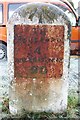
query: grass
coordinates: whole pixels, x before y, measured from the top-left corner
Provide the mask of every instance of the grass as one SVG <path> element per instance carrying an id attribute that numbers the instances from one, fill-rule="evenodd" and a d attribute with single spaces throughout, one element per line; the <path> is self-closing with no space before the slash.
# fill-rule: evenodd
<path id="1" fill-rule="evenodd" d="M 61 114 L 48 113 L 46 112 L 37 113 L 29 112 L 31 113 L 27 112 L 24 112 L 22 115 L 12 116 L 5 117 L 3 120 L 52 120 L 57 119 L 58 120 L 62 118 L 63 118 L 64 115 L 67 115 L 67 113 Z M 65 118 L 66 118 L 66 117 L 65 116 Z"/>
<path id="2" fill-rule="evenodd" d="M 78 102 L 79 102 L 78 96 L 76 96 L 72 94 L 68 96 L 68 105 L 67 112 L 68 118 L 78 118 L 79 117 L 80 119 L 80 108 L 78 107 L 80 107 Z"/>
<path id="3" fill-rule="evenodd" d="M 3 98 L 2 107 L 2 112 L 7 113 L 5 114 L 9 114 L 9 98 Z"/>
<path id="4" fill-rule="evenodd" d="M 3 107 L 2 108 L 2 112 L 7 113 L 5 114 L 9 114 L 9 115 L 1 119 L 4 120 L 56 120 L 54 119 L 59 120 L 63 120 L 68 119 L 66 120 L 71 120 L 72 117 L 73 119 L 73 120 L 77 119 L 78 120 L 80 118 L 80 114 L 79 109 L 80 106 L 78 106 L 78 97 L 75 96 L 71 94 L 71 95 L 68 96 L 68 106 L 67 111 L 61 114 L 56 114 L 48 112 L 49 113 L 45 112 L 36 113 L 32 112 L 26 112 L 24 109 L 21 115 L 18 115 L 14 116 L 10 115 L 9 110 L 9 99 L 4 99 L 4 101 L 2 105 Z"/>

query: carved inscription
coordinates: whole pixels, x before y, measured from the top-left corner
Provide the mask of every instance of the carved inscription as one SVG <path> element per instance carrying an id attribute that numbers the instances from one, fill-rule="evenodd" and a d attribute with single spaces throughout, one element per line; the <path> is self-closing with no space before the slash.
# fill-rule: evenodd
<path id="1" fill-rule="evenodd" d="M 15 68 L 14 73 L 15 77 L 32 78 L 52 78 L 60 78 L 63 74 L 63 68 L 64 50 L 64 26 L 58 26 L 60 25 L 55 26 L 51 25 L 15 25 L 14 28 L 14 70 Z"/>

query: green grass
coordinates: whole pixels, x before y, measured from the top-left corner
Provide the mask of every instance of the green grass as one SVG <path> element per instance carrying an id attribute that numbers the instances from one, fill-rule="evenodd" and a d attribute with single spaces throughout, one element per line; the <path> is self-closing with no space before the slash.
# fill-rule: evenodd
<path id="1" fill-rule="evenodd" d="M 78 118 L 79 117 L 80 119 L 80 111 L 79 113 L 80 110 L 78 105 L 79 99 L 78 101 L 78 96 L 72 94 L 68 96 L 68 103 L 67 114 L 68 118 Z"/>
<path id="2" fill-rule="evenodd" d="M 9 98 L 3 98 L 2 107 L 2 112 L 7 113 L 5 114 L 9 114 Z"/>
<path id="3" fill-rule="evenodd" d="M 45 112 L 36 113 L 32 112 L 27 112 L 24 110 L 23 110 L 21 115 L 19 115 L 13 116 L 9 114 L 9 106 L 9 99 L 4 99 L 3 105 L 1 106 L 3 106 L 2 109 L 3 112 L 10 115 L 8 115 L 8 116 L 3 118 L 2 120 L 56 120 L 54 119 L 59 120 L 65 120 L 66 119 L 71 120 L 71 118 L 75 118 L 73 119 L 77 118 L 76 119 L 80 118 L 80 113 L 78 107 L 78 97 L 75 96 L 71 94 L 71 95 L 68 96 L 68 107 L 66 112 L 60 114 L 56 114 L 48 112 L 49 113 Z"/>

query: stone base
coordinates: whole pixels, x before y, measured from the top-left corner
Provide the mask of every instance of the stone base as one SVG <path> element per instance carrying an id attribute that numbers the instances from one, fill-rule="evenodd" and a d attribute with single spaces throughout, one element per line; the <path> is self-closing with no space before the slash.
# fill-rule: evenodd
<path id="1" fill-rule="evenodd" d="M 42 111 L 49 112 L 60 113 L 66 110 L 67 106 L 67 85 L 65 81 L 65 83 L 60 79 L 56 79 L 50 78 L 52 79 L 43 79 L 39 80 L 35 79 L 28 79 L 20 81 L 20 78 L 19 81 L 17 80 L 18 82 L 12 84 L 10 88 L 10 99 L 9 104 L 10 112 L 13 114 L 18 114 L 22 112 L 24 110 L 30 112 L 44 112 Z"/>

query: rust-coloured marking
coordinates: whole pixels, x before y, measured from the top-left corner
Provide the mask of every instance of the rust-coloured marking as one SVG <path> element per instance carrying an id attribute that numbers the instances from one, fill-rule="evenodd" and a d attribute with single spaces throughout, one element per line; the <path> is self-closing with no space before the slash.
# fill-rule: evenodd
<path id="1" fill-rule="evenodd" d="M 64 50 L 64 26 L 43 25 L 15 25 L 14 30 L 14 76 L 17 78 L 21 77 L 26 78 L 60 78 L 63 74 L 63 68 Z"/>

